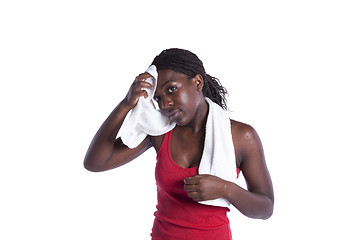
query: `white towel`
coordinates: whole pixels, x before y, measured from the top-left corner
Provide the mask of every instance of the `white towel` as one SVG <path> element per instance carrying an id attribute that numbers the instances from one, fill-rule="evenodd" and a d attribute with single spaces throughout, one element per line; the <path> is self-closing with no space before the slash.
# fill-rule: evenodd
<path id="1" fill-rule="evenodd" d="M 199 167 L 199 174 L 208 174 L 213 175 L 228 181 L 235 182 L 237 178 L 236 163 L 235 152 L 232 139 L 230 118 L 228 116 L 225 110 L 208 98 L 205 98 L 209 106 L 209 111 L 206 125 L 205 140 L 203 153 Z M 217 199 L 199 202 L 203 204 L 224 207 L 229 207 L 230 203 L 224 198 L 219 198 Z"/>
<path id="2" fill-rule="evenodd" d="M 205 98 L 209 106 L 209 111 L 206 125 L 205 140 L 203 153 L 198 170 L 199 174 L 207 174 L 214 175 L 228 181 L 235 182 L 237 177 L 236 166 L 235 153 L 232 139 L 230 119 L 225 110 L 208 98 Z M 145 71 L 154 77 L 145 80 L 153 85 L 153 90 L 145 89 L 148 93 L 148 98 L 141 97 L 136 106 L 127 116 L 120 130 L 120 136 L 124 144 L 131 148 L 138 146 L 146 137 L 147 135 L 156 136 L 164 134 L 174 128 L 176 124 L 167 117 L 163 115 L 155 106 L 153 100 L 153 96 L 156 89 L 158 73 L 157 75 L 156 67 L 152 65 Z M 226 199 L 221 198 L 213 200 L 198 202 L 202 204 L 217 206 L 228 207 L 231 205 Z"/>
<path id="3" fill-rule="evenodd" d="M 124 144 L 131 148 L 135 148 L 145 139 L 147 135 L 158 136 L 163 134 L 169 131 L 174 128 L 176 124 L 167 117 L 160 112 L 155 106 L 153 98 L 155 90 L 156 90 L 158 73 L 157 74 L 156 66 L 152 65 L 146 70 L 152 77 L 144 80 L 148 82 L 154 87 L 152 89 L 144 88 L 148 94 L 148 98 L 140 97 L 137 104 L 134 109 L 129 112 L 124 121 L 120 130 L 120 136 Z"/>

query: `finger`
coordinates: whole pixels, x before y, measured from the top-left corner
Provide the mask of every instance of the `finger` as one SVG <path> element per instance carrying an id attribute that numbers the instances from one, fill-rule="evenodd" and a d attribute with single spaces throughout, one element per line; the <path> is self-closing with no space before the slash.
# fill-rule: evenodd
<path id="1" fill-rule="evenodd" d="M 198 192 L 188 192 L 188 197 L 193 198 L 198 198 L 199 194 Z"/>
<path id="2" fill-rule="evenodd" d="M 202 200 L 202 199 L 199 193 L 197 192 L 190 192 L 189 194 L 188 192 L 188 197 L 192 198 L 194 202 L 195 200 L 197 202 Z"/>
<path id="3" fill-rule="evenodd" d="M 185 184 L 184 186 L 184 190 L 188 192 L 196 192 L 200 189 L 198 189 L 198 185 L 193 185 Z"/>
<path id="4" fill-rule="evenodd" d="M 152 90 L 153 88 L 153 87 L 150 83 L 144 82 L 134 82 L 132 88 L 133 88 L 132 90 L 133 94 L 139 97 L 144 96 L 148 97 L 148 91 L 147 93 L 146 89 Z"/>
<path id="5" fill-rule="evenodd" d="M 148 97 L 148 94 L 146 90 L 142 90 L 141 95 L 142 97 L 143 95 L 145 99 L 146 98 Z"/>
<path id="6" fill-rule="evenodd" d="M 188 178 L 186 178 L 184 179 L 184 183 L 189 185 L 198 184 L 199 182 L 198 175 Z"/>
<path id="7" fill-rule="evenodd" d="M 148 82 L 144 81 L 137 81 L 139 82 L 134 82 L 134 86 L 140 88 L 140 89 L 145 88 L 153 89 L 153 85 Z"/>
<path id="8" fill-rule="evenodd" d="M 144 73 L 142 73 L 138 75 L 135 79 L 135 81 L 143 81 L 148 78 L 152 77 L 153 76 L 146 72 Z"/>
<path id="9" fill-rule="evenodd" d="M 143 97 L 147 98 L 148 96 L 148 95 L 147 91 L 141 88 L 136 88 L 138 89 L 134 89 L 132 93 L 132 95 L 135 101 L 136 98 L 136 102 L 137 102 L 139 98 L 143 96 Z"/>

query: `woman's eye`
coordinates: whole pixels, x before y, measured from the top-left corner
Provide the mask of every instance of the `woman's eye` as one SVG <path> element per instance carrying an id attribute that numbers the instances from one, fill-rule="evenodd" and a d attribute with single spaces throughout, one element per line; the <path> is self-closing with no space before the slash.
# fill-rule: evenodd
<path id="1" fill-rule="evenodd" d="M 154 95 L 153 99 L 157 102 L 161 99 L 159 97 L 155 97 Z"/>
<path id="2" fill-rule="evenodd" d="M 173 86 L 168 88 L 168 93 L 172 93 L 177 90 L 177 87 Z"/>

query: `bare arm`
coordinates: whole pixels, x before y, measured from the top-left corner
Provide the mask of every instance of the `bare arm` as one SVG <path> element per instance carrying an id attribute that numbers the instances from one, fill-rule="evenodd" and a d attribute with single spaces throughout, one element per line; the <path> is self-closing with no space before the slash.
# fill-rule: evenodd
<path id="1" fill-rule="evenodd" d="M 116 139 L 116 136 L 123 123 L 126 116 L 129 111 L 136 106 L 138 99 L 142 96 L 147 97 L 147 92 L 141 89 L 145 87 L 152 88 L 150 84 L 140 80 L 149 76 L 149 74 L 145 73 L 140 75 L 139 75 L 131 86 L 127 96 L 120 102 L 101 126 L 92 141 L 89 147 L 84 160 L 84 167 L 88 170 L 97 172 L 112 169 L 124 165 L 140 155 L 152 146 L 149 136 L 137 147 L 133 149 L 128 148 L 127 146 L 123 144 L 120 138 Z"/>
<path id="2" fill-rule="evenodd" d="M 241 212 L 248 217 L 266 219 L 270 217 L 273 211 L 274 197 L 272 183 L 270 175 L 266 165 L 264 153 L 260 138 L 254 129 L 248 125 L 240 123 L 234 123 L 234 134 L 236 139 L 234 143 L 237 154 L 236 155 L 240 163 L 240 169 L 241 169 L 247 184 L 247 191 L 234 183 L 230 183 L 227 188 L 225 195 L 228 200 Z"/>
<path id="3" fill-rule="evenodd" d="M 253 218 L 266 219 L 270 217 L 273 211 L 274 197 L 271 179 L 266 164 L 263 150 L 261 142 L 256 132 L 251 126 L 241 123 L 233 122 L 232 126 L 232 130 L 237 161 L 244 175 L 247 185 L 247 190 L 234 183 L 226 181 L 215 176 L 209 175 L 198 175 L 192 178 L 186 179 L 185 190 L 188 191 L 188 195 L 196 201 L 201 201 L 215 199 L 221 197 L 225 198 L 242 213 L 246 216 Z"/>

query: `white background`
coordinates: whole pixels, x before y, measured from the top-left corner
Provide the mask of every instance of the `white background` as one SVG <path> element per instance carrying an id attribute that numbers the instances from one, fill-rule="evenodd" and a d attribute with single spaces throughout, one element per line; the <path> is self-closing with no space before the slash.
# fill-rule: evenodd
<path id="1" fill-rule="evenodd" d="M 229 215 L 234 239 L 359 239 L 358 221 L 359 213 L 359 178 L 358 174 L 360 121 L 359 113 L 360 47 L 360 8 L 356 1 L 182 1 L 7 1 L 0 2 L 0 105 L 1 109 L 0 142 L 0 239 L 149 239 L 156 202 L 156 188 L 154 180 L 155 151 L 151 150 L 124 167 L 101 173 L 87 172 L 81 164 L 91 139 L 103 121 L 126 93 L 130 84 L 137 75 L 146 69 L 156 55 L 166 48 L 177 47 L 191 50 L 202 59 L 208 73 L 219 78 L 230 94 L 228 101 L 234 119 L 251 124 L 258 132 L 263 142 L 269 169 L 272 175 L 276 199 L 274 215 L 267 221 L 246 218 L 233 208 Z"/>

